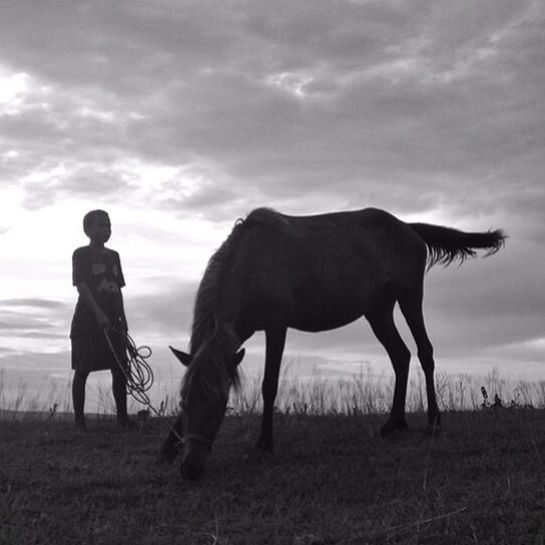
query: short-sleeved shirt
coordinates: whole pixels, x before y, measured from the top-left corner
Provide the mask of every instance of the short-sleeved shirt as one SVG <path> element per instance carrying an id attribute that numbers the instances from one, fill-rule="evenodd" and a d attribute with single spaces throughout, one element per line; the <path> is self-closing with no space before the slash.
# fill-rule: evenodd
<path id="1" fill-rule="evenodd" d="M 76 305 L 70 331 L 70 336 L 72 340 L 72 369 L 87 371 L 99 371 L 105 369 L 117 370 L 119 364 L 126 367 L 127 361 L 124 338 L 120 330 L 121 320 L 124 315 L 123 304 L 120 291 L 125 284 L 118 253 L 110 249 L 98 250 L 90 246 L 84 246 L 75 251 L 72 257 L 72 283 L 76 286 L 82 282 L 86 284 L 98 305 L 109 319 L 114 329 L 109 331 L 110 344 L 107 340 L 103 330 L 99 328 L 95 314 L 92 309 L 87 306 L 80 296 Z M 112 354 L 112 347 L 116 355 Z"/>
<path id="2" fill-rule="evenodd" d="M 73 257 L 72 281 L 74 286 L 85 283 L 99 306 L 110 320 L 115 327 L 123 315 L 122 302 L 120 295 L 120 289 L 125 286 L 125 282 L 118 253 L 109 249 L 98 250 L 90 246 L 85 246 L 75 250 Z M 90 326 L 96 325 L 96 319 L 93 311 L 79 297 L 77 302 L 71 330 L 71 337 L 85 333 Z"/>

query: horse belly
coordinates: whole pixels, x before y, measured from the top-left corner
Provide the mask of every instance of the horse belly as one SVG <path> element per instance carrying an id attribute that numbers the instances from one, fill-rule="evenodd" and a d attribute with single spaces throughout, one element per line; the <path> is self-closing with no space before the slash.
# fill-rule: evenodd
<path id="1" fill-rule="evenodd" d="M 335 329 L 345 326 L 360 318 L 365 312 L 367 306 L 365 301 L 359 298 L 356 298 L 350 301 L 324 301 L 322 297 L 317 300 L 296 306 L 293 310 L 292 316 L 288 326 L 299 330 L 311 332 L 324 331 Z"/>

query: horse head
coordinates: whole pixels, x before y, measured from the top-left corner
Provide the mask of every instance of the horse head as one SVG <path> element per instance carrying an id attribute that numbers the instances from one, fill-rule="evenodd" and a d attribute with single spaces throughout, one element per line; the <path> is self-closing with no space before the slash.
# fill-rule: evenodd
<path id="1" fill-rule="evenodd" d="M 181 428 L 183 432 L 184 447 L 180 470 L 183 476 L 192 479 L 198 478 L 203 472 L 206 458 L 211 450 L 214 441 L 225 414 L 231 385 L 238 385 L 239 380 L 237 367 L 245 355 L 245 349 L 230 354 L 222 353 L 209 346 L 192 355 L 171 348 L 174 354 L 187 369 L 182 385 L 181 398 Z"/>

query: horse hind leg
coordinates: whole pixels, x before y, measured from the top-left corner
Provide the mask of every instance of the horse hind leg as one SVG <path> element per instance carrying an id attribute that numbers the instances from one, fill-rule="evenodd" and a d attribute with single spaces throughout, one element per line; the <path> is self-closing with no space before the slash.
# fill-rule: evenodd
<path id="1" fill-rule="evenodd" d="M 370 324 L 375 335 L 386 350 L 394 368 L 395 374 L 395 386 L 391 413 L 389 419 L 381 428 L 380 433 L 385 436 L 407 428 L 405 417 L 405 405 L 410 359 L 410 352 L 401 337 L 395 325 L 393 314 L 395 299 L 389 297 L 378 302 L 370 312 L 366 313 L 366 317 Z"/>
<path id="2" fill-rule="evenodd" d="M 433 353 L 433 347 L 428 337 L 424 321 L 422 306 L 422 293 L 406 295 L 399 298 L 399 303 L 401 311 L 405 318 L 417 345 L 418 357 L 425 375 L 428 409 L 428 419 L 427 432 L 432 435 L 440 431 L 441 418 L 437 403 L 434 379 L 434 373 L 435 365 Z"/>

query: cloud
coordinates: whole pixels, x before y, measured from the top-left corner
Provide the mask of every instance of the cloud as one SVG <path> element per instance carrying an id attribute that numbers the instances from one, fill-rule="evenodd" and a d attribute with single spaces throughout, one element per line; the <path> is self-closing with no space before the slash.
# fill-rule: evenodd
<path id="1" fill-rule="evenodd" d="M 151 334 L 156 336 L 159 332 L 162 338 L 170 338 L 174 340 L 178 338 L 186 339 L 191 327 L 194 299 L 198 285 L 197 283 L 180 281 L 167 284 L 159 293 L 135 295 L 125 299 L 127 317 L 131 331 L 135 330 L 135 334 L 144 338 Z"/>
<path id="2" fill-rule="evenodd" d="M 193 199 L 182 199 L 178 205 L 206 211 L 213 185 L 225 203 L 235 203 L 248 195 L 266 202 L 286 201 L 306 195 L 342 195 L 345 204 L 375 200 L 405 211 L 404 186 L 416 186 L 416 207 L 437 206 L 436 193 L 460 208 L 475 207 L 471 201 L 457 199 L 459 185 L 481 185 L 490 171 L 529 152 L 529 144 L 541 131 L 535 114 L 526 105 L 537 105 L 542 81 L 520 61 L 538 54 L 543 16 L 529 3 L 507 2 L 467 6 L 467 10 L 423 2 L 404 7 L 394 2 L 359 4 L 340 2 L 327 5 L 283 3 L 282 11 L 259 1 L 251 6 L 186 3 L 183 9 L 170 2 L 134 3 L 121 11 L 72 5 L 58 15 L 50 6 L 41 8 L 46 25 L 37 25 L 36 13 L 24 2 L 19 9 L 4 7 L 6 17 L 36 31 L 24 36 L 9 30 L 2 39 L 13 54 L 12 60 L 49 92 L 40 98 L 49 106 L 39 133 L 68 143 L 81 161 L 99 147 L 103 160 L 121 153 L 178 166 L 193 162 L 216 165 L 213 182 L 196 181 L 202 188 Z M 77 177 L 74 182 L 49 186 L 48 191 L 79 191 L 86 179 Z M 119 192 L 131 190 L 118 176 L 103 184 Z M 527 162 L 523 161 L 517 174 L 529 175 Z M 504 180 L 486 180 L 488 190 Z M 49 43 L 48 48 L 37 48 L 38 43 Z M 230 191 L 219 190 L 227 181 Z M 35 204 L 46 196 L 39 192 Z"/>
<path id="3" fill-rule="evenodd" d="M 4 338 L 3 343 L 9 346 L 9 350 L 0 355 L 1 359 L 12 361 L 15 355 L 20 355 L 33 350 L 45 353 L 58 352 L 65 349 L 68 339 L 70 310 L 68 305 L 64 302 L 51 299 L 33 298 L 0 299 L 0 337 Z"/>
<path id="4" fill-rule="evenodd" d="M 37 329 L 48 329 L 49 325 L 25 315 L 21 313 L 15 313 L 11 314 L 4 312 L 2 312 L 4 319 L 0 320 L 0 331 L 7 330 L 10 335 L 12 335 L 14 331 L 18 331 L 20 336 L 24 330 L 29 330 L 34 331 Z"/>
<path id="5" fill-rule="evenodd" d="M 64 309 L 66 304 L 60 301 L 45 299 L 33 299 L 21 298 L 19 299 L 6 299 L 0 300 L 0 307 L 28 307 L 42 309 Z"/>

